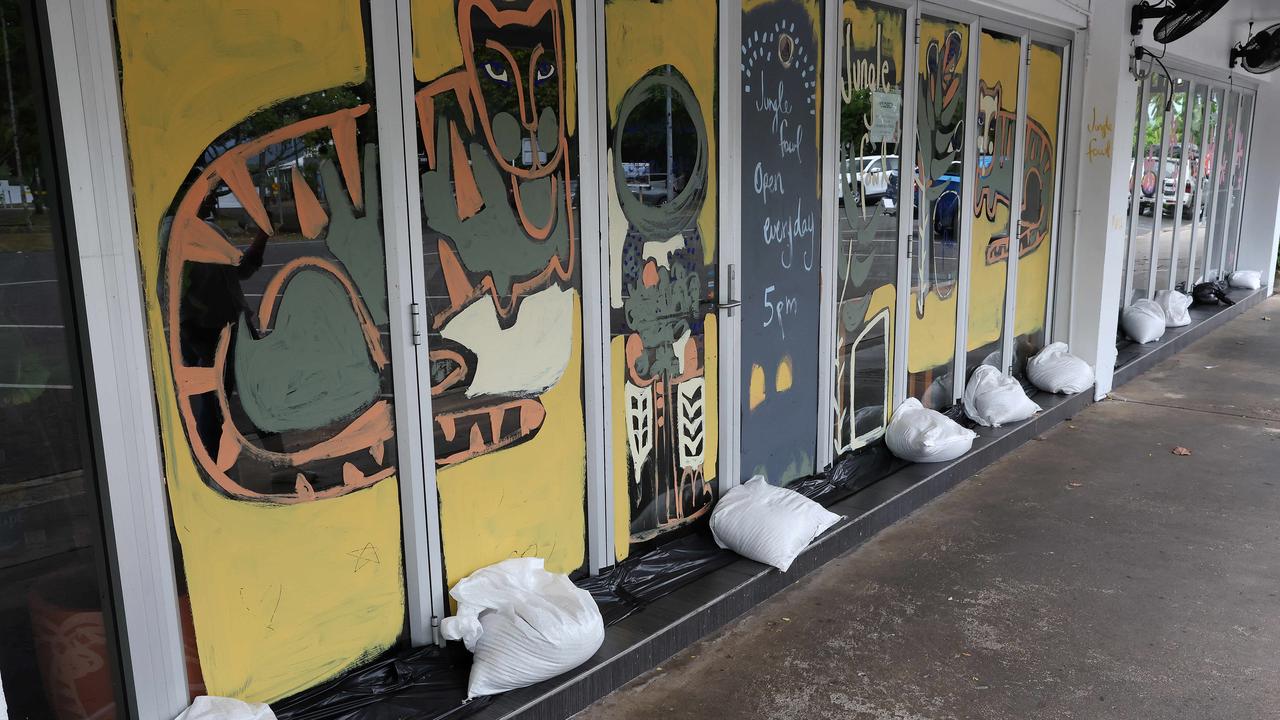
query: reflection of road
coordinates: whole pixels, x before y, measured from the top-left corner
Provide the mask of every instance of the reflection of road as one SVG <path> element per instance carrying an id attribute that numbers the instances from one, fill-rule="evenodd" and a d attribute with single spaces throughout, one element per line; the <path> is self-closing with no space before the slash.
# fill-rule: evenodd
<path id="1" fill-rule="evenodd" d="M 1153 217 L 1140 215 L 1132 247 L 1134 269 L 1133 273 L 1134 281 L 1132 287 L 1144 291 L 1147 286 L 1152 265 L 1152 241 Z M 1161 221 L 1161 231 L 1156 243 L 1156 290 L 1168 288 L 1170 267 L 1173 254 L 1174 236 L 1173 232 L 1174 218 L 1165 216 Z M 1178 244 L 1177 281 L 1183 280 L 1189 262 L 1192 226 L 1190 222 L 1180 221 L 1178 231 Z M 1196 230 L 1196 244 L 1203 249 L 1205 225 L 1202 221 Z M 1196 275 L 1202 275 L 1203 269 L 1197 261 Z"/>
<path id="2" fill-rule="evenodd" d="M 0 441 L 0 483 L 9 484 L 77 469 L 80 465 L 78 400 L 72 391 L 78 381 L 78 364 L 70 359 L 62 303 L 63 293 L 52 253 L 48 251 L 0 252 L 0 416 L 7 433 Z M 245 283 L 247 301 L 257 304 L 272 274 L 290 260 L 315 253 L 322 240 L 268 243 L 263 268 Z"/>

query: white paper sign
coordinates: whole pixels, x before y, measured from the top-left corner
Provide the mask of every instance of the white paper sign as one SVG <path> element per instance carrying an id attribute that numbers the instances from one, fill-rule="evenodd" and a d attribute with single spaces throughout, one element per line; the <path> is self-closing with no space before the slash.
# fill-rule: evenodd
<path id="1" fill-rule="evenodd" d="M 896 140 L 902 98 L 900 93 L 894 92 L 873 91 L 871 95 L 872 111 L 871 109 L 872 121 L 868 139 L 873 143 L 890 142 Z"/>

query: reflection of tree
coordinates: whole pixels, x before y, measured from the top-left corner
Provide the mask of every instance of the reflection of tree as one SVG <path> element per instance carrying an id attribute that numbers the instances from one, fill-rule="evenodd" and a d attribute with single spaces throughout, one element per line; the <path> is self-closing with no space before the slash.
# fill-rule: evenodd
<path id="1" fill-rule="evenodd" d="M 11 179 L 13 184 L 19 187 L 28 186 L 34 195 L 37 214 L 43 210 L 43 194 L 38 171 L 33 178 L 28 178 L 29 171 L 38 165 L 41 153 L 35 97 L 31 84 L 33 75 L 30 69 L 31 60 L 19 12 L 12 0 L 5 0 L 0 3 L 0 45 L 3 49 L 6 91 L 4 115 L 5 122 L 0 122 L 0 177 Z M 26 204 L 25 193 L 21 193 L 20 202 Z"/>

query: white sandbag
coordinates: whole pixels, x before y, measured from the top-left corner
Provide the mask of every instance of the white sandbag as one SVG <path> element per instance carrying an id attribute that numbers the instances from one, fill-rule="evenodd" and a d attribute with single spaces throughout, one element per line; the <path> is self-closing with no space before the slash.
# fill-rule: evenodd
<path id="1" fill-rule="evenodd" d="M 478 570 L 457 583 L 449 594 L 458 604 L 457 614 L 441 621 L 441 634 L 448 640 L 461 640 L 474 656 L 468 684 L 468 698 L 494 694 L 530 685 L 554 677 L 583 663 L 599 649 L 604 639 L 603 618 L 591 595 L 571 582 L 567 576 L 546 571 L 542 558 L 512 558 Z"/>
<path id="2" fill-rule="evenodd" d="M 917 398 L 908 398 L 894 412 L 885 434 L 886 445 L 895 456 L 913 462 L 943 462 L 955 459 L 968 451 L 977 435 L 939 412 L 923 407 Z"/>
<path id="3" fill-rule="evenodd" d="M 1140 299 L 1124 309 L 1121 318 L 1121 326 L 1126 335 L 1139 344 L 1143 344 L 1160 339 L 1164 334 L 1166 327 L 1166 318 L 1163 310 L 1154 300 Z"/>
<path id="4" fill-rule="evenodd" d="M 275 720 L 275 716 L 269 705 L 262 703 L 248 703 L 234 698 L 214 696 L 199 696 L 194 699 L 190 707 L 177 716 L 176 720 Z"/>
<path id="5" fill-rule="evenodd" d="M 746 483 L 733 488 L 720 499 L 711 513 L 710 528 L 718 546 L 786 572 L 794 560 L 813 539 L 840 520 L 842 516 L 828 511 L 819 504 L 794 491 L 771 485 L 758 474 Z"/>
<path id="6" fill-rule="evenodd" d="M 1042 391 L 1053 393 L 1073 394 L 1085 391 L 1094 385 L 1095 377 L 1092 367 L 1082 359 L 1070 354 L 1066 343 L 1056 342 L 1046 347 L 1027 361 L 1026 372 L 1029 380 Z"/>
<path id="7" fill-rule="evenodd" d="M 962 400 L 964 411 L 968 417 L 983 426 L 994 427 L 1027 419 L 1040 410 L 1039 406 L 1026 395 L 1018 381 L 990 365 L 981 365 L 975 369 L 966 385 Z"/>
<path id="8" fill-rule="evenodd" d="M 1261 285 L 1261 275 L 1260 271 L 1245 270 L 1243 271 L 1236 271 L 1230 274 L 1228 280 L 1228 284 L 1233 288 L 1255 290 L 1259 289 Z"/>
<path id="9" fill-rule="evenodd" d="M 1188 310 L 1192 303 L 1191 297 L 1175 290 L 1161 290 L 1156 292 L 1155 301 L 1161 308 L 1165 315 L 1166 327 L 1182 327 L 1190 324 L 1191 320 Z"/>

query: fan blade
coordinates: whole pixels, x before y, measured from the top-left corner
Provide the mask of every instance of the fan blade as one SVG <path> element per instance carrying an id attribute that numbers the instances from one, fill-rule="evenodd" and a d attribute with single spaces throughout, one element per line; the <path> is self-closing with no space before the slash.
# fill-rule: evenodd
<path id="1" fill-rule="evenodd" d="M 1248 71 L 1255 74 L 1262 74 L 1270 72 L 1280 67 L 1280 23 L 1276 23 L 1258 33 L 1248 40 L 1241 49 L 1241 65 Z"/>
<path id="2" fill-rule="evenodd" d="M 1197 28 L 1217 12 L 1226 4 L 1228 0 L 1181 0 L 1158 24 L 1153 33 L 1153 37 L 1156 42 L 1167 44 L 1182 38 Z"/>

